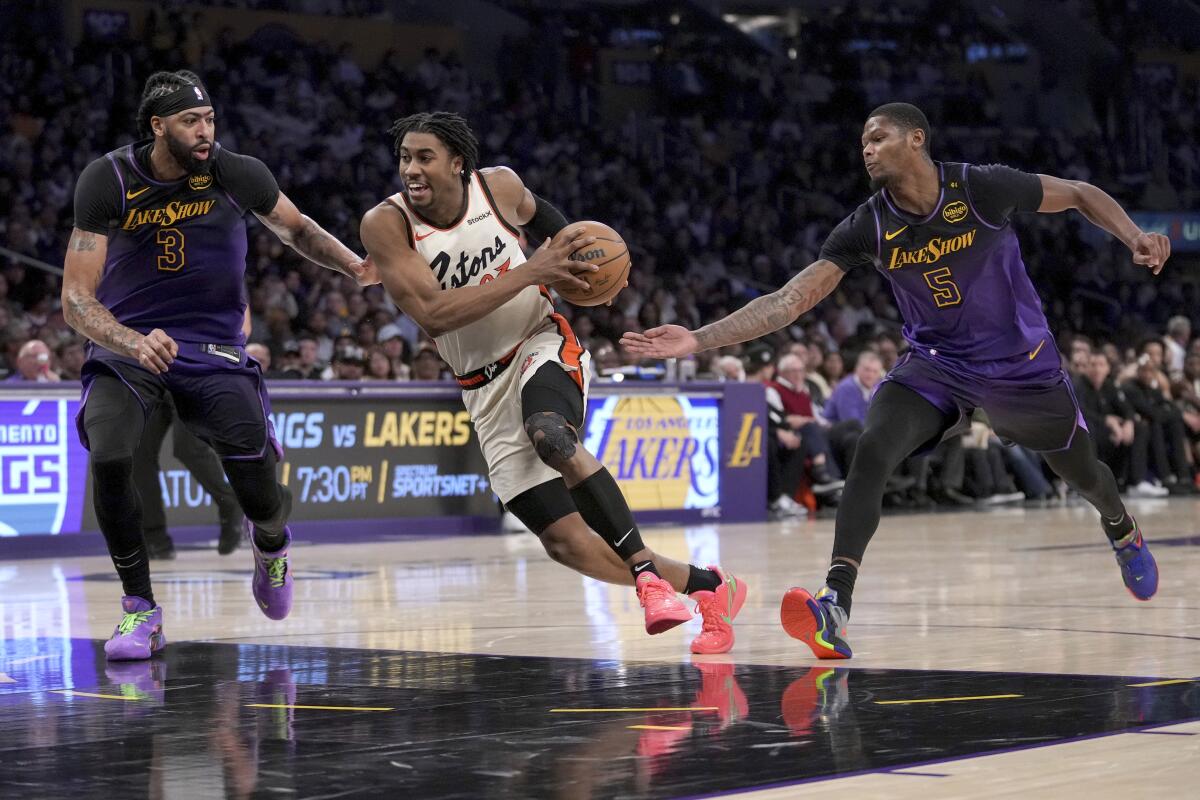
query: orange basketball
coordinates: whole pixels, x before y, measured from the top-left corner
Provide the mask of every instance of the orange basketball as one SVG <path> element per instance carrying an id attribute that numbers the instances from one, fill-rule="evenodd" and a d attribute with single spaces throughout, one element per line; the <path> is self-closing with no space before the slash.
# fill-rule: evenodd
<path id="1" fill-rule="evenodd" d="M 567 301 L 577 306 L 596 306 L 606 303 L 615 297 L 625 285 L 631 266 L 631 260 L 626 243 L 618 233 L 606 224 L 595 221 L 583 221 L 570 224 L 566 230 L 574 231 L 581 226 L 585 229 L 585 235 L 595 237 L 597 241 L 571 255 L 570 259 L 590 262 L 599 267 L 597 271 L 579 276 L 590 284 L 590 288 L 586 290 L 558 283 L 552 285 L 556 292 Z"/>

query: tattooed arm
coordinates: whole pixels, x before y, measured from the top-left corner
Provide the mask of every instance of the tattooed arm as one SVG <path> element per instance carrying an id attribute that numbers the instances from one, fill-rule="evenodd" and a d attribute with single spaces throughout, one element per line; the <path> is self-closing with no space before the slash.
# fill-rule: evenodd
<path id="1" fill-rule="evenodd" d="M 265 215 L 256 212 L 256 216 L 286 244 L 314 263 L 352 278 L 360 285 L 379 283 L 378 272 L 309 217 L 301 213 L 292 201 L 281 192 L 273 209 Z"/>
<path id="2" fill-rule="evenodd" d="M 96 297 L 96 290 L 102 274 L 107 250 L 107 236 L 75 228 L 71 236 L 64 265 L 62 303 L 65 321 L 76 331 L 112 352 L 137 359 L 142 366 L 156 374 L 167 370 L 177 352 L 177 344 L 157 328 L 148 335 L 144 335 L 119 323 L 113 315 Z"/>
<path id="3" fill-rule="evenodd" d="M 845 273 L 830 261 L 818 260 L 795 276 L 777 291 L 755 299 L 742 308 L 724 318 L 701 328 L 694 333 L 701 350 L 752 340 L 787 326 L 802 314 L 809 310 L 833 291 Z"/>
<path id="4" fill-rule="evenodd" d="M 822 258 L 806 268 L 773 293 L 759 297 L 726 317 L 692 332 L 673 324 L 649 330 L 642 334 L 626 332 L 620 343 L 635 354 L 653 358 L 681 357 L 691 353 L 755 339 L 786 326 L 830 294 L 845 274 L 841 267 Z"/>

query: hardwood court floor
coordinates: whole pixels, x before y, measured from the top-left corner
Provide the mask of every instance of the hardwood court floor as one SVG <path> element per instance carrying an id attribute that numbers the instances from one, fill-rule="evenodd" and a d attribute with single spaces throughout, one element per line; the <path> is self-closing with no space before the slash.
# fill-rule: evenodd
<path id="1" fill-rule="evenodd" d="M 167 652 L 149 664 L 124 668 L 104 664 L 99 647 L 116 622 L 119 588 L 104 557 L 0 562 L 0 796 L 233 797 L 506 797 L 696 797 L 747 790 L 753 798 L 818 797 L 1082 797 L 1190 796 L 1200 776 L 1200 500 L 1132 502 L 1163 573 L 1158 597 L 1146 604 L 1127 595 L 1091 510 L 1080 506 L 887 517 L 866 558 L 849 633 L 854 660 L 820 663 L 778 626 L 778 598 L 794 583 L 816 588 L 824 573 L 832 537 L 832 521 L 652 529 L 645 534 L 650 545 L 670 557 L 724 565 L 751 585 L 731 655 L 692 658 L 686 648 L 700 621 L 657 637 L 646 637 L 633 589 L 595 584 L 547 560 L 533 536 L 428 538 L 364 545 L 294 547 L 297 599 L 290 619 L 274 624 L 257 612 L 249 596 L 249 555 L 183 551 L 175 562 L 155 563 L 156 594 L 166 613 Z"/>

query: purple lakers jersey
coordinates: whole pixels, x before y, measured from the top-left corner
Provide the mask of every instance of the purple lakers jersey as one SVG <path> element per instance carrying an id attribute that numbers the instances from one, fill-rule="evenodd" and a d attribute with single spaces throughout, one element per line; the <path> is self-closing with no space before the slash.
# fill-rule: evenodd
<path id="1" fill-rule="evenodd" d="M 148 163 L 148 142 L 122 147 L 93 162 L 82 174 L 76 192 L 76 227 L 107 236 L 107 256 L 96 296 L 121 324 L 145 334 L 158 327 L 177 341 L 242 345 L 242 323 L 247 302 L 244 277 L 247 251 L 245 216 L 246 212 L 270 213 L 280 191 L 269 171 L 258 161 L 214 146 L 211 152 L 212 167 L 209 173 L 193 174 L 168 182 L 153 180 Z"/>
<path id="2" fill-rule="evenodd" d="M 1039 177 L 1004 167 L 979 167 L 955 163 L 937 163 L 941 194 L 931 214 L 921 218 L 899 208 L 886 189 L 880 190 L 835 229 L 823 247 L 820 256 L 847 270 L 870 262 L 890 281 L 904 322 L 903 334 L 911 344 L 949 358 L 977 361 L 1006 359 L 1033 350 L 1047 335 L 1047 325 L 1040 300 L 1028 276 L 1010 220 L 1013 212 L 1036 210 L 1042 199 Z"/>

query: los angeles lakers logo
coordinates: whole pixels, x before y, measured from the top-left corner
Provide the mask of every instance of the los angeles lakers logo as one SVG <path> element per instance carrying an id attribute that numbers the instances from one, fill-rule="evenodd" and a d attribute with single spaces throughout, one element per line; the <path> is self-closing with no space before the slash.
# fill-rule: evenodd
<path id="1" fill-rule="evenodd" d="M 195 174 L 190 177 L 188 182 L 191 189 L 198 191 L 206 189 L 212 184 L 212 176 L 208 174 Z"/>
<path id="2" fill-rule="evenodd" d="M 754 413 L 744 413 L 742 423 L 734 447 L 726 466 L 732 468 L 746 468 L 756 459 L 762 457 L 762 447 L 763 429 L 758 423 L 758 415 Z"/>
<path id="3" fill-rule="evenodd" d="M 962 201 L 954 201 L 945 206 L 942 213 L 943 217 L 947 222 L 956 223 L 961 220 L 967 215 L 968 209 L 967 205 Z"/>

